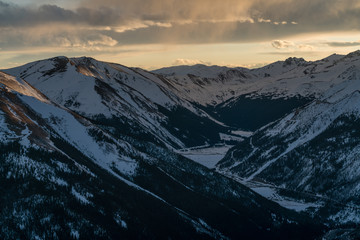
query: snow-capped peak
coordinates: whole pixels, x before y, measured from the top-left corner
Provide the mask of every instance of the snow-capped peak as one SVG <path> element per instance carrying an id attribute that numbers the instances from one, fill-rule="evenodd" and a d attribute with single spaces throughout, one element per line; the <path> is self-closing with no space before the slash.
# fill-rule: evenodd
<path id="1" fill-rule="evenodd" d="M 298 66 L 302 64 L 306 63 L 305 59 L 303 58 L 290 57 L 284 61 L 283 66 L 291 65 L 295 65 Z"/>

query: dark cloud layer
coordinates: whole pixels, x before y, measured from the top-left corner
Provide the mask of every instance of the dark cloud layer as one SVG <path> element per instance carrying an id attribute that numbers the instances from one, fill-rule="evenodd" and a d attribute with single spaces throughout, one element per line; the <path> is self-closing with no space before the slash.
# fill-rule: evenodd
<path id="1" fill-rule="evenodd" d="M 43 5 L 36 8 L 22 7 L 17 5 L 9 4 L 0 1 L 0 26 L 5 27 L 25 27 L 41 25 L 52 23 L 56 23 L 73 24 L 78 25 L 83 24 L 91 26 L 117 25 L 122 23 L 125 20 L 112 9 L 103 7 L 98 9 L 86 8 L 78 8 L 74 10 L 66 9 L 53 5 Z"/>
<path id="2" fill-rule="evenodd" d="M 356 46 L 360 46 L 360 41 L 356 42 L 331 42 L 325 43 L 329 46 L 334 47 L 347 47 Z"/>
<path id="3" fill-rule="evenodd" d="M 65 8 L 54 5 L 28 6 L 21 6 L 0 1 L 0 30 L 8 34 L 0 36 L 0 48 L 5 48 L 13 42 L 7 35 L 24 39 L 18 43 L 29 44 L 38 43 L 51 45 L 60 41 L 67 42 L 71 45 L 79 45 L 76 41 L 91 42 L 98 42 L 102 39 L 112 44 L 116 41 L 120 44 L 175 43 L 188 43 L 249 42 L 279 39 L 302 33 L 356 30 L 360 30 L 360 0 L 217 0 L 146 0 L 83 0 L 77 8 Z M 328 46 L 357 46 L 358 42 L 352 43 L 329 43 Z M 60 26 L 61 34 L 47 30 L 46 25 Z M 276 42 L 274 48 L 281 48 L 284 42 Z M 36 32 L 37 36 L 28 37 L 31 32 Z M 94 35 L 102 36 L 94 40 Z"/>
<path id="4" fill-rule="evenodd" d="M 360 0 L 304 0 L 300 1 L 292 0 L 286 1 L 270 1 L 264 2 L 260 1 L 256 1 L 257 3 L 252 6 L 252 11 L 260 13 L 262 17 L 271 19 L 274 21 L 294 21 L 305 26 L 303 30 L 312 31 L 332 31 L 336 30 L 338 31 L 358 29 L 360 28 Z"/>

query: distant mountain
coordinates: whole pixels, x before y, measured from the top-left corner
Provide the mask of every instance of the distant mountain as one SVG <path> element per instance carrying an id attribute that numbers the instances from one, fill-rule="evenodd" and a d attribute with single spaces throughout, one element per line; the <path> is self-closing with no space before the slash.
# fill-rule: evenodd
<path id="1" fill-rule="evenodd" d="M 289 98 L 299 96 L 306 98 L 320 97 L 332 84 L 342 82 L 336 76 L 344 71 L 343 59 L 347 56 L 335 54 L 318 61 L 308 62 L 301 58 L 289 58 L 284 61 L 279 61 L 258 69 L 232 68 L 213 66 L 198 65 L 190 66 L 179 66 L 160 69 L 153 72 L 167 77 L 179 91 L 183 93 L 190 102 L 195 102 L 202 105 L 217 105 L 240 96 L 248 96 L 252 98 L 269 96 L 273 99 L 282 98 Z"/>
<path id="2" fill-rule="evenodd" d="M 213 66 L 198 65 L 192 66 L 181 66 L 161 69 L 153 71 L 171 80 L 178 91 L 184 93 L 189 102 L 195 103 L 212 117 L 229 126 L 245 130 L 254 131 L 263 126 L 282 117 L 296 108 L 303 106 L 313 100 L 321 97 L 324 92 L 329 89 L 331 85 L 339 83 L 343 80 L 336 77 L 345 70 L 342 59 L 346 56 L 340 55 L 333 55 L 318 61 L 308 62 L 303 59 L 295 58 L 289 58 L 284 61 L 279 61 L 264 67 L 256 69 L 232 68 Z"/>

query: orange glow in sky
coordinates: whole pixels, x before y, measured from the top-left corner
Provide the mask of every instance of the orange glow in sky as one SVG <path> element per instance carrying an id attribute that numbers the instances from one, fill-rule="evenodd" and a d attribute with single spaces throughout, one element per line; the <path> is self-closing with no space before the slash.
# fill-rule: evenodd
<path id="1" fill-rule="evenodd" d="M 167 66 L 185 64 L 189 65 L 198 63 L 212 65 L 256 67 L 292 56 L 303 57 L 307 60 L 321 59 L 333 53 L 344 54 L 360 48 L 360 0 L 305 0 L 301 1 L 289 0 L 184 0 L 180 1 L 170 0 L 39 0 L 0 0 L 0 68 L 12 67 L 31 61 L 62 55 L 70 57 L 81 56 L 89 56 L 101 60 L 115 62 L 130 66 L 152 69 Z"/>

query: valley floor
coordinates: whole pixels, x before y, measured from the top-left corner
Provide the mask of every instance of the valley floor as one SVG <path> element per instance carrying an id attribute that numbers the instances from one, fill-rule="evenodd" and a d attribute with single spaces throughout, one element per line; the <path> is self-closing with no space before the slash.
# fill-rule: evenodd
<path id="1" fill-rule="evenodd" d="M 309 208 L 313 208 L 318 209 L 323 206 L 323 201 L 319 200 L 315 202 L 305 202 L 301 200 L 296 199 L 282 196 L 277 192 L 282 189 L 276 186 L 269 184 L 252 180 L 248 181 L 232 176 L 230 177 L 248 187 L 260 195 L 272 201 L 273 201 L 286 208 L 294 210 L 298 212 L 305 211 L 309 209 Z M 321 200 L 321 196 L 316 195 L 311 197 L 314 197 Z M 228 173 L 225 175 L 229 177 Z"/>
<path id="2" fill-rule="evenodd" d="M 242 184 L 248 187 L 260 195 L 272 201 L 276 202 L 280 205 L 286 208 L 294 210 L 298 212 L 305 211 L 310 208 L 319 208 L 323 205 L 322 201 L 312 202 L 306 202 L 298 200 L 291 198 L 281 196 L 278 192 L 280 188 L 269 184 L 253 180 L 247 181 L 236 176 L 229 174 L 223 171 L 222 174 L 233 179 Z M 177 150 L 176 152 L 202 165 L 211 169 L 215 168 L 216 164 L 223 158 L 229 149 L 234 146 L 228 145 L 224 145 L 222 146 L 200 146 L 196 147 Z M 313 196 L 317 198 L 321 198 L 321 196 Z"/>

